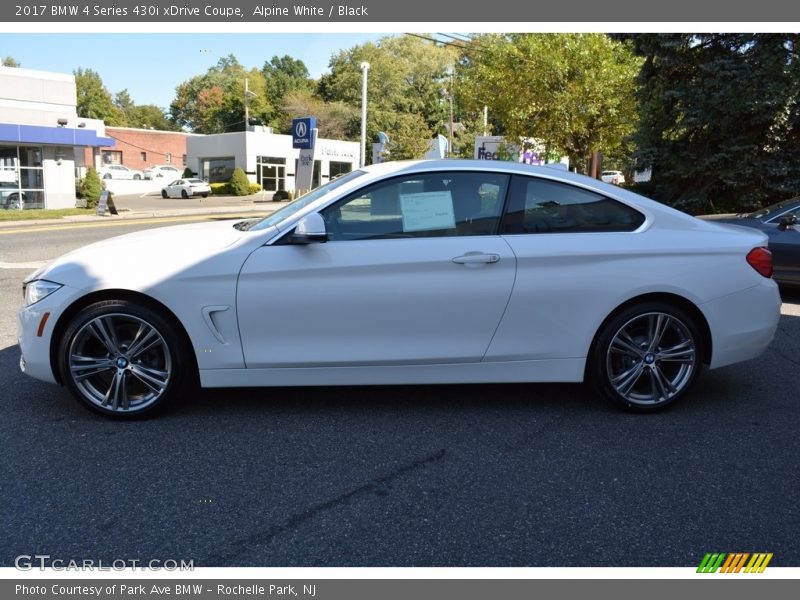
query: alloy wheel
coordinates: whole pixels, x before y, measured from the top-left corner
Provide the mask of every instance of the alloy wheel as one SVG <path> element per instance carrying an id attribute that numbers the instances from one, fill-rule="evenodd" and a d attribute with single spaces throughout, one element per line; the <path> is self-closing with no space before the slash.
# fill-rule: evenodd
<path id="1" fill-rule="evenodd" d="M 632 405 L 643 407 L 653 407 L 667 403 L 686 389 L 692 381 L 693 375 L 698 366 L 698 350 L 697 343 L 689 327 L 674 315 L 662 312 L 650 312 L 634 316 L 617 330 L 607 348 L 605 360 L 606 375 L 611 386 L 620 397 Z"/>
<path id="2" fill-rule="evenodd" d="M 82 325 L 73 338 L 68 351 L 69 376 L 77 389 L 84 398 L 104 411 L 132 413 L 142 411 L 156 402 L 164 395 L 171 381 L 173 368 L 173 360 L 169 347 L 162 334 L 150 323 L 133 315 L 121 313 L 111 313 L 95 317 Z"/>

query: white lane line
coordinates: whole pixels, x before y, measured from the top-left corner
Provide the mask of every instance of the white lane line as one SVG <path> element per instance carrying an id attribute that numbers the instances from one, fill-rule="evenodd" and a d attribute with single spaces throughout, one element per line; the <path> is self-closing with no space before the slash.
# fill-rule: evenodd
<path id="1" fill-rule="evenodd" d="M 42 267 L 50 261 L 35 261 L 14 263 L 8 262 L 0 261 L 0 269 L 36 269 Z"/>

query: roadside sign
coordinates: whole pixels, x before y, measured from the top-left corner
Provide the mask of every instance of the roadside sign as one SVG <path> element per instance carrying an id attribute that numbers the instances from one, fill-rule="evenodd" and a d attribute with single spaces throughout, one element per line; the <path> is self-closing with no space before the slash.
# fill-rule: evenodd
<path id="1" fill-rule="evenodd" d="M 104 216 L 107 209 L 111 215 L 118 215 L 118 212 L 108 190 L 102 190 L 98 203 L 97 210 L 97 216 Z"/>
<path id="2" fill-rule="evenodd" d="M 305 117 L 303 118 L 297 118 L 292 120 L 292 134 L 293 148 L 300 149 L 313 149 L 314 140 L 312 136 L 312 132 L 316 127 L 316 117 Z"/>

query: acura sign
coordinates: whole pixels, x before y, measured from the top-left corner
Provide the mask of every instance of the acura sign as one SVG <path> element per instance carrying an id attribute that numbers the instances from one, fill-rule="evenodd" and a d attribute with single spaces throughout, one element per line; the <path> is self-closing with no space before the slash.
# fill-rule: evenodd
<path id="1" fill-rule="evenodd" d="M 302 118 L 293 119 L 292 124 L 292 130 L 293 148 L 300 149 L 313 149 L 313 140 L 312 132 L 316 127 L 316 117 L 307 117 Z"/>

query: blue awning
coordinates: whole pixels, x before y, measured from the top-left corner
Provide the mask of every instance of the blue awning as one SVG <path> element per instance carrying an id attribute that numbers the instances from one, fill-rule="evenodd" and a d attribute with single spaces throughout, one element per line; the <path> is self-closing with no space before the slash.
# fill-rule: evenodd
<path id="1" fill-rule="evenodd" d="M 116 145 L 112 138 L 98 136 L 96 131 L 89 129 L 83 129 L 60 127 L 51 127 L 15 124 L 0 123 L 0 142 L 9 142 L 17 144 L 25 144 L 29 143 L 97 147 L 108 147 Z"/>

